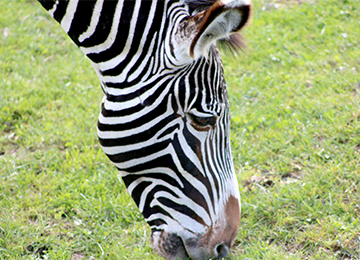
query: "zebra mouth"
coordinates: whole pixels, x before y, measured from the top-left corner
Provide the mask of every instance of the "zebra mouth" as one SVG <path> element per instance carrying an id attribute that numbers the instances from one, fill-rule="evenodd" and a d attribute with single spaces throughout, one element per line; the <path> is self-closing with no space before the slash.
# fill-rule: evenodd
<path id="1" fill-rule="evenodd" d="M 190 259 L 190 255 L 188 253 L 186 249 L 185 244 L 182 238 L 178 236 L 179 241 L 180 239 L 181 245 L 179 246 L 179 250 L 181 246 L 181 251 L 182 249 L 185 254 L 184 259 Z"/>
<path id="2" fill-rule="evenodd" d="M 152 231 L 151 236 L 151 244 L 153 249 L 161 256 L 165 259 L 190 259 L 190 256 L 187 251 L 184 242 L 181 237 L 173 233 L 167 233 L 162 230 L 163 231 Z"/>

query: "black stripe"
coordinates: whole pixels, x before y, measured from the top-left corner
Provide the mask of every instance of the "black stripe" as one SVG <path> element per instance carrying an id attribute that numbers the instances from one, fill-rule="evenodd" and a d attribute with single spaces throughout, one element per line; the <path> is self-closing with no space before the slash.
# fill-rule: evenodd
<path id="1" fill-rule="evenodd" d="M 203 225 L 206 225 L 203 219 L 192 210 L 190 208 L 183 204 L 179 204 L 167 198 L 163 197 L 159 197 L 158 200 L 158 201 L 164 205 L 173 209 L 193 219 L 199 223 Z"/>
<path id="2" fill-rule="evenodd" d="M 152 214 L 161 213 L 172 218 L 172 216 L 166 211 L 158 206 L 150 207 L 151 202 L 154 200 L 154 196 L 156 192 L 161 191 L 165 191 L 173 195 L 174 196 L 176 196 L 176 194 L 167 187 L 166 187 L 162 185 L 156 185 L 148 194 L 145 203 L 144 209 L 142 213 L 145 218 L 149 218 Z"/>
<path id="3" fill-rule="evenodd" d="M 108 49 L 101 52 L 97 54 L 96 53 L 87 55 L 93 62 L 97 63 L 109 60 L 115 57 L 122 52 L 125 46 L 126 41 L 129 33 L 131 18 L 134 10 L 134 1 L 124 1 L 122 10 L 120 20 L 117 31 L 116 38 L 112 46 Z M 103 10 L 102 10 L 99 23 L 96 29 L 95 37 L 103 40 L 102 42 L 106 40 L 110 32 L 113 21 L 115 14 L 116 5 L 117 1 L 105 1 Z M 92 40 L 91 46 L 97 45 L 101 42 L 96 43 Z M 111 8 L 111 10 L 108 9 Z M 85 43 L 88 44 L 88 42 Z"/>
<path id="4" fill-rule="evenodd" d="M 130 50 L 126 54 L 126 58 L 119 64 L 116 67 L 102 72 L 103 76 L 111 76 L 120 75 L 124 69 L 126 67 L 138 50 L 141 51 L 141 54 L 136 63 L 132 67 L 129 72 L 129 75 L 136 70 L 149 52 L 151 52 L 153 57 L 157 50 L 156 48 L 149 50 L 150 45 L 156 32 L 160 29 L 162 21 L 163 9 L 163 5 L 158 5 L 153 20 L 147 22 L 147 20 L 151 6 L 151 1 L 142 2 L 139 12 L 138 20 L 136 22 L 135 32 L 131 40 L 131 46 Z M 119 29 L 119 33 L 115 42 L 112 47 L 103 52 L 98 55 L 94 55 L 94 61 L 97 62 L 107 60 L 120 54 L 123 48 L 118 46 L 119 42 L 118 41 L 122 40 L 120 46 L 126 42 L 127 36 L 125 37 L 121 27 Z M 146 40 L 143 46 L 139 49 L 140 40 L 143 36 L 144 30 L 147 23 L 151 23 L 150 29 L 146 36 Z M 156 37 L 155 47 L 159 40 L 159 36 Z M 95 56 L 99 56 L 99 59 L 95 57 Z M 136 83 L 138 82 L 133 82 L 132 85 Z M 129 1 L 125 1 L 126 4 Z"/>
<path id="5" fill-rule="evenodd" d="M 152 182 L 150 181 L 142 181 L 141 183 L 137 184 L 137 186 L 133 189 L 131 194 L 130 194 L 137 206 L 139 206 L 141 197 L 143 192 L 148 186 L 152 184 Z M 124 183 L 126 184 L 126 188 L 127 187 L 132 183 Z M 139 177 L 138 175 L 137 177 Z"/>
<path id="6" fill-rule="evenodd" d="M 183 187 L 181 189 L 178 183 L 177 185 L 176 180 L 165 174 L 161 174 L 149 175 L 149 176 L 161 179 L 173 186 L 177 187 L 192 200 L 200 206 L 204 208 L 209 213 L 209 208 L 203 195 L 194 187 L 192 183 L 190 183 L 184 178 L 183 173 L 178 171 L 176 166 L 170 154 L 168 154 L 150 161 L 147 161 L 141 164 L 130 167 L 125 169 L 120 169 L 130 173 L 135 173 L 132 175 L 128 175 L 122 178 L 128 186 L 137 176 L 141 177 L 137 173 L 145 169 L 151 169 L 155 168 L 160 167 L 168 168 L 172 170 L 180 180 Z M 207 179 L 205 182 L 203 182 L 206 187 L 210 187 Z M 201 181 L 203 181 L 199 176 L 195 176 Z M 211 193 L 210 197 L 212 200 L 212 192 Z M 186 158 L 189 163 L 188 158 Z"/>
<path id="7" fill-rule="evenodd" d="M 38 0 L 43 7 L 48 11 L 52 9 L 56 2 L 56 0 Z"/>
<path id="8" fill-rule="evenodd" d="M 107 38 L 110 32 L 113 20 L 115 14 L 116 6 L 118 1 L 104 1 L 104 2 L 98 24 L 97 25 L 94 34 L 90 37 L 82 42 L 81 46 L 86 47 L 90 47 L 98 45 L 104 42 Z M 90 59 L 89 55 L 87 55 Z"/>
<path id="9" fill-rule="evenodd" d="M 169 138 L 168 140 L 153 144 L 153 145 L 147 147 L 143 147 L 129 151 L 116 154 L 112 155 L 108 155 L 109 159 L 114 163 L 120 163 L 128 161 L 134 159 L 139 159 L 158 152 L 164 150 L 169 145 L 170 141 Z M 133 139 L 133 136 L 130 136 L 129 139 Z"/>
<path id="10" fill-rule="evenodd" d="M 92 13 L 93 13 L 96 0 L 91 1 L 91 0 L 82 1 L 80 0 L 77 7 L 73 20 L 72 20 L 70 29 L 68 33 L 68 34 L 73 41 L 74 41 L 77 46 L 81 46 L 81 45 L 78 39 L 81 34 L 86 31 L 89 25 L 90 25 Z"/>
<path id="11" fill-rule="evenodd" d="M 66 12 L 67 7 L 69 2 L 69 0 L 60 1 L 62 0 L 60 0 L 58 4 L 54 13 L 53 14 L 54 19 L 58 22 L 61 23 L 61 21 L 63 18 Z"/>
<path id="12" fill-rule="evenodd" d="M 141 117 L 136 118 L 135 117 L 133 121 L 125 123 L 113 124 L 103 124 L 100 122 L 98 122 L 98 129 L 101 131 L 123 131 L 133 129 L 138 127 L 144 125 L 144 123 L 148 122 L 152 119 L 156 118 L 161 115 L 165 113 L 167 109 L 167 105 L 168 101 L 166 97 L 160 104 L 148 113 Z M 107 110 L 107 116 L 108 118 L 110 114 L 113 117 L 118 117 L 118 115 L 122 113 L 118 111 L 113 111 Z M 160 130 L 160 127 L 156 127 L 159 128 Z"/>
<path id="13" fill-rule="evenodd" d="M 159 77 L 157 78 L 152 82 L 142 87 L 131 93 L 124 95 L 107 95 L 107 99 L 110 101 L 115 102 L 122 102 L 137 98 L 142 94 L 148 90 L 149 90 L 155 87 L 155 85 L 159 83 L 165 76 L 169 76 L 168 75 L 164 75 L 164 77 Z M 149 98 L 145 100 L 143 100 L 144 104 L 144 105 L 148 105 L 152 104 L 155 99 L 161 94 L 167 86 L 173 79 L 171 78 L 166 79 L 168 80 L 163 81 L 163 82 Z M 124 88 L 123 83 L 121 84 L 106 83 L 106 86 L 110 87 L 123 88 Z M 131 84 L 124 83 L 128 85 L 132 86 L 132 82 Z M 171 92 L 171 90 L 168 91 Z"/>

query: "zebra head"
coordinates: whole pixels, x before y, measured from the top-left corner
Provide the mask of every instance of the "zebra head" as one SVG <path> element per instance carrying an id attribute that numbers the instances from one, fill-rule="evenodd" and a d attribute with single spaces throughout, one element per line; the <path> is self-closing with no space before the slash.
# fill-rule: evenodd
<path id="1" fill-rule="evenodd" d="M 236 236 L 240 219 L 240 199 L 237 182 L 233 167 L 230 146 L 229 123 L 229 105 L 220 55 L 214 43 L 220 39 L 234 41 L 234 35 L 248 20 L 250 9 L 250 2 L 246 0 L 236 0 L 234 1 L 217 1 L 208 6 L 209 2 L 201 1 L 202 6 L 188 0 L 186 9 L 181 5 L 172 6 L 171 27 L 166 37 L 164 59 L 160 63 L 167 64 L 165 69 L 156 76 L 163 75 L 164 83 L 156 96 L 160 97 L 157 106 L 156 118 L 143 131 L 155 141 L 138 151 L 145 156 L 141 159 L 132 161 L 131 166 L 123 168 L 118 167 L 129 192 L 135 201 L 151 228 L 151 243 L 154 250 L 165 259 L 204 259 L 215 258 L 220 259 L 227 256 Z"/>
<path id="2" fill-rule="evenodd" d="M 222 258 L 227 255 L 237 233 L 240 216 L 240 198 L 230 150 L 229 129 L 229 107 L 221 60 L 215 42 L 221 38 L 236 47 L 236 33 L 248 20 L 250 9 L 250 0 L 132 0 L 39 0 L 90 60 L 100 80 L 105 95 L 98 123 L 98 137 L 104 151 L 117 168 L 129 192 L 151 228 L 151 244 L 155 251 L 166 259 L 184 259 L 190 257 L 194 259 Z"/>

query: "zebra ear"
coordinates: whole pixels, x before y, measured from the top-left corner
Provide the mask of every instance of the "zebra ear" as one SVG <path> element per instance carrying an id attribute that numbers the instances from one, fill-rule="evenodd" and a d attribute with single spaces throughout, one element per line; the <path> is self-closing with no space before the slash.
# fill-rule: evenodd
<path id="1" fill-rule="evenodd" d="M 231 35 L 239 31 L 245 24 L 249 18 L 250 14 L 250 0 L 218 0 L 207 9 L 198 13 L 193 16 L 189 16 L 183 19 L 179 25 L 174 38 L 177 51 L 175 47 L 175 57 L 183 59 L 187 57 L 178 57 L 183 55 L 196 59 L 203 55 L 206 56 L 210 47 L 216 40 L 223 39 L 230 39 Z"/>

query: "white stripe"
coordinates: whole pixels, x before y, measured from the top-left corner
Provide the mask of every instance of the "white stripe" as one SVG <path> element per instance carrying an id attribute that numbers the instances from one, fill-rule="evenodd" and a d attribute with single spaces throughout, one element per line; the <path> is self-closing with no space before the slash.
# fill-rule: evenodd
<path id="1" fill-rule="evenodd" d="M 61 26 L 67 34 L 69 32 L 73 18 L 77 8 L 78 2 L 78 0 L 70 0 L 70 1 L 67 6 L 65 15 L 61 21 Z"/>
<path id="2" fill-rule="evenodd" d="M 145 74 L 142 78 L 141 80 L 144 81 L 150 77 L 151 71 L 154 65 L 154 61 L 155 59 L 152 55 L 150 59 L 150 64 L 148 64 L 147 70 Z"/>
<path id="3" fill-rule="evenodd" d="M 115 166 L 121 169 L 132 167 L 143 163 L 145 162 L 154 160 L 165 155 L 170 154 L 172 157 L 174 152 L 173 149 L 168 147 L 163 150 L 154 153 L 140 158 L 131 159 L 127 161 L 123 162 L 118 162 L 120 163 L 114 162 L 114 164 Z"/>
<path id="4" fill-rule="evenodd" d="M 123 6 L 123 1 L 119 1 L 117 4 L 115 12 L 111 29 L 107 39 L 102 43 L 98 45 L 86 48 L 87 47 L 80 47 L 81 50 L 87 55 L 87 54 L 103 52 L 112 46 L 116 38 L 118 32 L 118 28 L 120 20 L 120 18 Z"/>
<path id="5" fill-rule="evenodd" d="M 211 225 L 211 221 L 208 214 L 204 208 L 198 204 L 196 203 L 184 194 L 178 188 L 170 186 L 166 183 L 163 184 L 163 185 L 170 188 L 175 194 L 179 196 L 179 198 L 177 198 L 165 191 L 160 191 L 154 194 L 154 197 L 159 198 L 159 197 L 163 197 L 168 199 L 176 203 L 181 205 L 185 205 L 192 210 L 200 217 L 201 217 L 207 226 Z"/>
<path id="6" fill-rule="evenodd" d="M 133 107 L 137 106 L 137 105 L 141 104 L 141 101 L 139 97 L 136 97 L 136 98 L 124 101 L 124 102 L 116 102 L 109 101 L 105 99 L 104 104 L 104 106 L 106 110 L 119 111 Z"/>
<path id="7" fill-rule="evenodd" d="M 152 51 L 154 48 L 155 43 L 157 34 L 156 32 L 151 43 L 149 47 L 149 51 L 142 61 L 138 68 L 131 74 L 128 77 L 127 81 L 130 82 L 139 77 L 140 73 L 144 71 L 144 70 L 148 71 L 149 69 L 146 65 L 149 61 L 152 56 Z M 134 63 L 138 61 L 138 59 L 142 53 L 140 52 L 139 52 L 135 54 L 133 59 L 132 60 L 132 61 L 126 66 L 131 68 Z M 128 70 L 129 69 L 125 70 L 128 71 Z M 134 59 L 135 58 L 136 56 L 136 59 Z"/>
<path id="8" fill-rule="evenodd" d="M 80 43 L 87 39 L 94 34 L 95 31 L 100 17 L 103 4 L 104 0 L 97 0 L 97 1 L 94 7 L 92 15 L 90 24 L 86 31 L 81 34 L 78 39 Z"/>
<path id="9" fill-rule="evenodd" d="M 151 203 L 150 205 L 151 207 L 158 206 L 163 209 L 167 212 L 175 219 L 186 229 L 190 230 L 195 233 L 204 233 L 205 231 L 205 226 L 201 225 L 196 221 L 190 217 L 182 213 L 164 205 L 161 203 L 155 198 Z"/>
<path id="10" fill-rule="evenodd" d="M 148 131 L 152 127 L 159 122 L 165 117 L 173 113 L 169 112 L 159 116 L 155 119 L 140 126 L 129 130 L 119 131 L 102 131 L 98 130 L 98 137 L 102 139 L 110 139 L 127 138 L 125 137 L 131 138 L 132 135 Z M 134 149 L 138 149 L 140 147 L 145 147 L 153 144 L 160 141 L 156 138 L 160 135 L 160 133 L 155 135 L 152 139 L 140 143 L 132 144 L 134 145 L 117 146 L 107 147 L 103 147 L 104 152 L 109 155 L 116 154 L 120 152 L 125 152 L 129 150 L 130 151 Z M 174 123 L 180 123 L 182 122 L 181 118 Z"/>
<path id="11" fill-rule="evenodd" d="M 165 229 L 169 232 L 173 231 L 175 233 L 178 231 L 182 231 L 183 229 L 179 223 L 178 221 L 173 219 L 168 216 L 161 213 L 157 213 L 155 214 L 151 214 L 150 217 L 145 219 L 146 222 L 149 222 L 153 220 L 159 219 L 164 220 L 167 224 L 162 225 L 158 226 L 152 226 L 149 228 Z"/>
<path id="12" fill-rule="evenodd" d="M 100 113 L 99 118 L 100 123 L 107 124 L 119 124 L 133 121 L 135 117 L 138 118 L 143 116 L 155 109 L 158 105 L 158 104 L 162 102 L 165 97 L 169 92 L 170 87 L 171 89 L 171 84 L 168 84 L 161 94 L 157 98 L 155 102 L 150 106 L 145 107 L 140 111 L 136 113 L 121 117 L 122 118 L 116 117 L 108 117 L 110 118 L 105 117 Z M 114 108 L 114 111 L 121 111 L 121 109 L 132 107 L 131 105 L 135 104 L 139 104 L 137 97 L 136 99 L 127 101 L 119 103 L 116 107 L 116 103 L 105 100 L 104 104 L 106 108 L 110 107 Z M 161 80 L 156 86 L 150 89 L 146 92 L 139 96 L 140 102 L 146 100 L 150 96 L 157 90 L 158 86 L 162 85 L 163 83 Z M 168 103 L 168 107 L 172 107 Z"/>
<path id="13" fill-rule="evenodd" d="M 126 88 L 115 88 L 107 87 L 107 93 L 111 95 L 117 96 L 129 94 L 133 93 L 145 86 L 150 84 L 155 81 L 161 78 L 161 79 L 156 85 L 151 88 L 153 90 L 150 92 L 148 91 L 142 94 L 141 98 L 144 100 L 144 94 L 148 92 L 148 93 L 152 93 L 160 86 L 166 81 L 170 79 L 174 79 L 174 75 L 173 74 L 169 75 L 164 75 L 158 74 L 148 79 L 148 80 Z M 110 79 L 111 78 L 111 81 L 102 81 L 102 82 L 109 83 L 117 83 L 119 82 L 117 77 L 110 77 L 106 77 L 106 79 Z"/>
<path id="14" fill-rule="evenodd" d="M 108 155 L 112 155 L 132 151 L 139 149 L 145 149 L 153 144 L 162 142 L 162 141 L 170 138 L 173 139 L 173 135 L 177 132 L 174 131 L 170 134 L 166 135 L 159 139 L 158 137 L 163 133 L 161 132 L 156 133 L 153 137 L 146 141 L 128 145 L 123 145 L 107 147 L 102 147 L 103 151 Z M 120 135 L 124 132 L 111 132 L 111 135 L 107 135 L 107 132 L 100 132 L 99 137 L 101 138 L 100 134 L 106 137 L 102 139 L 114 138 L 113 139 L 119 138 L 123 138 L 127 137 L 130 138 L 135 132 L 139 133 L 147 131 L 150 127 L 157 123 L 156 121 L 159 121 L 163 119 L 163 117 L 159 117 L 160 120 L 153 121 L 146 124 L 147 127 L 141 127 L 142 132 L 137 129 L 132 131 L 126 131 L 131 135 Z M 174 125 L 178 124 L 182 125 L 182 119 L 178 119 L 171 122 L 171 124 L 163 128 L 167 129 Z"/>
<path id="15" fill-rule="evenodd" d="M 168 85 L 166 89 L 165 89 L 151 106 L 144 107 L 141 111 L 125 116 L 119 117 L 105 117 L 101 114 L 100 114 L 98 119 L 100 123 L 105 124 L 111 125 L 116 124 L 122 124 L 126 123 L 131 122 L 135 119 L 145 116 L 153 110 L 157 108 L 158 105 L 162 102 L 164 98 L 168 93 L 169 89 L 171 86 Z M 143 99 L 141 96 L 141 100 L 145 100 L 146 98 Z M 151 92 L 155 91 L 154 89 L 150 89 L 152 90 Z"/>
<path id="16" fill-rule="evenodd" d="M 171 168 L 163 167 L 154 167 L 156 168 L 152 168 L 141 171 L 136 172 L 136 174 L 141 175 L 147 174 L 150 173 L 163 173 L 174 178 L 181 188 L 184 188 L 184 186 L 180 179 L 179 178 L 174 172 Z M 119 171 L 122 178 L 128 176 L 126 175 L 131 175 L 134 173 L 129 173 L 125 171 Z M 131 195 L 133 188 L 134 190 L 133 184 L 131 183 L 127 189 Z M 145 177 L 144 176 L 144 180 L 146 180 L 149 178 Z M 136 185 L 138 185 L 137 183 Z"/>
<path id="17" fill-rule="evenodd" d="M 219 199 L 217 193 L 218 192 L 216 188 L 214 179 L 210 172 L 208 165 L 205 160 L 209 158 L 205 152 L 205 147 L 209 141 L 209 139 L 205 140 L 207 141 L 201 143 L 201 153 L 203 156 L 204 166 L 207 177 L 210 183 L 210 186 L 213 194 L 215 207 L 216 207 Z M 212 209 L 215 211 L 211 212 L 216 215 L 217 210 L 214 208 Z M 217 173 L 215 172 L 214 174 L 216 175 Z M 211 170 L 213 170 L 212 167 Z"/>
<path id="18" fill-rule="evenodd" d="M 59 0 L 57 0 L 55 4 L 53 5 L 52 10 L 51 8 L 48 12 L 51 16 L 55 16 L 54 15 L 55 10 L 56 12 L 57 6 L 59 4 Z"/>
<path id="19" fill-rule="evenodd" d="M 187 181 L 199 191 L 204 197 L 210 212 L 210 219 L 215 219 L 214 211 L 206 186 L 200 181 L 191 174 L 186 171 L 182 168 L 181 164 L 172 145 L 169 145 L 168 147 L 158 152 L 139 158 L 129 160 L 125 162 L 119 163 L 114 163 L 115 166 L 121 169 L 132 167 L 143 163 L 147 161 L 154 160 L 161 157 L 165 155 L 171 155 L 172 159 L 178 170 Z M 216 206 L 216 200 L 215 203 Z"/>
<path id="20" fill-rule="evenodd" d="M 128 186 L 128 192 L 132 195 L 133 190 L 140 184 L 145 181 L 148 182 L 153 182 L 143 190 L 140 198 L 139 205 L 139 211 L 143 212 L 146 200 L 148 193 L 152 190 L 158 185 L 164 186 L 168 188 L 179 196 L 181 198 L 176 198 L 167 192 L 165 191 L 160 191 L 154 194 L 154 198 L 163 197 L 170 199 L 176 203 L 185 205 L 191 209 L 195 212 L 200 216 L 204 216 L 204 221 L 209 225 L 210 221 L 207 213 L 201 206 L 200 212 L 196 212 L 196 210 L 199 206 L 198 204 L 194 203 L 194 201 L 190 199 L 178 188 L 166 182 L 161 179 L 150 178 L 145 176 L 146 177 L 141 177 L 137 179 Z M 182 188 L 184 187 L 182 182 L 177 176 L 175 172 L 168 168 L 155 168 L 148 172 L 151 173 L 160 173 L 165 174 L 175 179 Z"/>
<path id="21" fill-rule="evenodd" d="M 102 131 L 98 130 L 98 136 L 103 139 L 107 139 L 120 138 L 130 136 L 136 133 L 142 132 L 147 130 L 151 127 L 153 126 L 165 117 L 174 113 L 174 112 L 171 105 L 171 98 L 169 98 L 167 106 L 167 110 L 156 118 L 151 121 L 146 123 L 142 125 L 137 128 L 135 128 L 123 131 Z M 122 119 L 124 118 L 122 117 L 120 118 L 109 118 L 108 121 L 113 124 L 118 123 L 123 123 Z M 134 116 L 135 114 L 133 116 L 129 115 L 127 119 L 131 121 L 139 117 Z M 100 120 L 104 118 L 101 114 L 99 117 L 99 122 L 102 123 L 104 122 Z M 115 119 L 119 120 L 115 122 L 111 121 L 113 120 Z M 181 120 L 177 122 L 180 123 L 184 122 Z"/>
<path id="22" fill-rule="evenodd" d="M 211 156 L 212 156 L 212 152 L 209 148 L 211 144 L 210 143 L 208 139 L 205 146 L 206 152 L 205 150 L 201 152 L 206 156 L 207 156 L 209 164 L 205 163 L 205 167 L 207 167 L 208 166 L 214 173 L 217 183 L 221 186 L 221 181 L 220 181 L 217 169 L 213 163 Z M 214 209 L 215 215 L 217 215 L 220 208 L 219 207 L 219 199 L 221 199 L 217 197 L 217 192 L 215 188 L 215 185 L 212 185 L 214 198 L 215 204 L 214 202 L 215 207 Z M 208 169 L 207 168 L 207 173 L 211 172 Z M 220 198 L 221 196 L 221 192 L 219 192 L 220 194 Z M 210 179 L 210 176 L 207 177 Z"/>
<path id="23" fill-rule="evenodd" d="M 138 9 L 140 9 L 140 1 L 137 2 L 134 8 L 134 16 L 131 21 L 129 34 L 124 48 L 122 52 L 116 57 L 110 60 L 103 62 L 99 63 L 99 68 L 104 71 L 111 69 L 115 67 L 119 64 L 125 59 L 132 44 L 133 36 L 135 32 L 135 27 L 137 20 L 138 13 Z M 157 1 L 153 1 L 149 13 L 148 19 L 144 30 L 142 34 L 142 37 L 139 43 L 135 43 L 138 47 L 137 53 L 133 56 L 131 60 L 127 65 L 124 71 L 121 72 L 121 74 L 125 74 L 126 77 L 128 72 L 132 67 L 134 63 L 138 61 L 138 57 L 142 54 L 143 48 L 149 33 L 148 33 L 151 27 L 153 20 L 155 14 Z M 157 36 L 157 32 L 152 37 L 151 47 L 149 49 L 151 53 Z"/>
<path id="24" fill-rule="evenodd" d="M 132 76 L 128 77 L 128 72 L 132 69 L 133 65 L 137 62 L 139 58 L 142 53 L 139 51 L 135 54 L 131 60 L 121 72 L 119 75 L 115 76 L 104 76 L 100 75 L 99 77 L 101 81 L 111 83 L 121 83 L 125 81 L 126 79 L 129 83 L 130 82 L 143 71 L 148 69 L 145 65 L 148 61 L 152 54 L 151 52 L 154 47 L 156 39 L 157 34 L 155 33 L 153 38 L 149 49 L 150 51 L 146 57 L 143 60 L 140 66 L 138 67 L 137 72 L 135 71 Z M 102 72 L 110 68 L 105 68 L 107 64 L 106 65 L 107 61 L 103 63 L 98 63 L 99 68 Z M 123 61 L 115 61 L 113 58 L 110 65 L 115 67 Z"/>
<path id="25" fill-rule="evenodd" d="M 200 161 L 199 160 L 198 156 L 196 154 L 191 148 L 188 144 L 188 143 L 183 134 L 180 134 L 179 137 L 179 141 L 183 150 L 184 154 L 186 154 L 187 158 L 191 161 L 202 174 L 204 177 L 205 175 L 205 173 Z M 204 142 L 206 138 L 206 133 L 202 132 L 196 132 L 196 135 L 195 135 L 200 141 L 200 143 Z"/>

